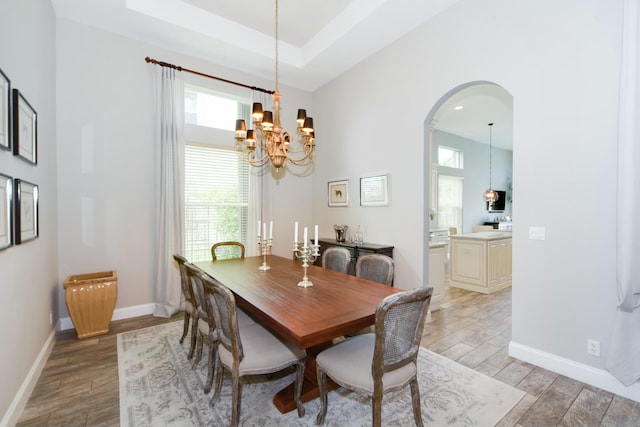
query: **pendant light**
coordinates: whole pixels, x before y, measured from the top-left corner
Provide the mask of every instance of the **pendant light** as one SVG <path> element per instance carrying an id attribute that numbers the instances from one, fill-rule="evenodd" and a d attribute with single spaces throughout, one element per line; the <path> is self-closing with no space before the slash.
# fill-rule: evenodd
<path id="1" fill-rule="evenodd" d="M 498 200 L 498 193 L 493 189 L 491 184 L 492 168 L 492 127 L 494 123 L 488 123 L 489 129 L 490 142 L 489 155 L 489 189 L 484 192 L 483 197 L 486 202 L 492 203 Z"/>

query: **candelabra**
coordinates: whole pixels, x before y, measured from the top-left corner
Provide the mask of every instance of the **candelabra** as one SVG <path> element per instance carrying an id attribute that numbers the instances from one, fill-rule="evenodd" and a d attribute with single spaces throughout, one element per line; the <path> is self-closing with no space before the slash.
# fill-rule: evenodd
<path id="1" fill-rule="evenodd" d="M 272 246 L 272 238 L 261 238 L 258 235 L 258 244 L 260 247 L 263 258 L 263 263 L 258 269 L 262 271 L 266 271 L 272 269 L 267 263 L 267 255 Z"/>
<path id="2" fill-rule="evenodd" d="M 293 243 L 293 253 L 296 258 L 301 259 L 303 262 L 302 266 L 304 270 L 304 275 L 302 280 L 298 284 L 298 286 L 306 288 L 314 285 L 309 279 L 307 275 L 307 270 L 308 266 L 316 260 L 319 255 L 319 245 L 315 244 L 312 244 L 308 247 L 306 243 L 301 247 L 299 242 L 295 241 Z"/>

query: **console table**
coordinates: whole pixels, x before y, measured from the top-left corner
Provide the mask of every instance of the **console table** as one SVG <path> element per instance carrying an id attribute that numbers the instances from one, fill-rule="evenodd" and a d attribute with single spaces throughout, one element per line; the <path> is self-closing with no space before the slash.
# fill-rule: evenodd
<path id="1" fill-rule="evenodd" d="M 321 259 L 321 255 L 328 247 L 337 246 L 347 248 L 351 254 L 351 262 L 349 267 L 348 274 L 355 275 L 355 264 L 359 256 L 367 254 L 376 253 L 386 255 L 393 258 L 393 250 L 394 246 L 365 243 L 358 244 L 347 242 L 338 242 L 334 239 L 326 239 L 322 238 L 318 240 L 320 256 L 316 260 L 314 264 L 318 266 L 322 266 Z"/>

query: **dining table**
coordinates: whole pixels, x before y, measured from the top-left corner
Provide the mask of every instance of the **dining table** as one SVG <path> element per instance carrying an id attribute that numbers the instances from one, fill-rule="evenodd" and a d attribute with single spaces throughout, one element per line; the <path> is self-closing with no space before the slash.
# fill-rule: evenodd
<path id="1" fill-rule="evenodd" d="M 303 403 L 319 396 L 316 375 L 315 359 L 318 353 L 333 345 L 333 340 L 358 331 L 374 324 L 376 307 L 384 298 L 401 290 L 396 288 L 313 265 L 309 266 L 306 273 L 313 286 L 307 287 L 297 286 L 304 274 L 302 264 L 296 260 L 269 254 L 266 258 L 262 256 L 198 262 L 194 264 L 207 274 L 230 289 L 235 296 L 236 304 L 261 324 L 285 340 L 307 351 L 305 377 L 302 395 Z M 274 395 L 273 403 L 282 414 L 297 408 L 293 396 L 293 383 Z M 266 270 L 259 269 L 265 259 L 270 269 Z M 329 389 L 338 388 L 335 383 L 329 382 Z"/>

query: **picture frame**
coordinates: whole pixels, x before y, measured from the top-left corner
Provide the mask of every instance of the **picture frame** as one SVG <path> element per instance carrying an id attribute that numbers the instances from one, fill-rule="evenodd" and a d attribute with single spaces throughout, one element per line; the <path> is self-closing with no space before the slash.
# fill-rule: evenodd
<path id="1" fill-rule="evenodd" d="M 14 237 L 16 245 L 39 237 L 39 189 L 38 185 L 19 179 L 14 179 L 15 218 L 15 230 Z"/>
<path id="2" fill-rule="evenodd" d="M 0 68 L 0 149 L 7 150 L 11 150 L 11 84 L 8 78 Z"/>
<path id="3" fill-rule="evenodd" d="M 361 206 L 389 206 L 389 199 L 388 184 L 389 180 L 387 174 L 367 177 L 362 177 L 360 180 L 360 202 Z"/>
<path id="4" fill-rule="evenodd" d="M 25 98 L 19 90 L 14 88 L 12 91 L 13 113 L 13 126 L 12 130 L 13 138 L 13 153 L 27 162 L 36 165 L 37 163 L 37 113 Z"/>
<path id="5" fill-rule="evenodd" d="M 336 181 L 332 181 L 328 182 L 328 206 L 333 207 L 347 207 L 349 202 L 349 180 L 340 180 Z"/>
<path id="6" fill-rule="evenodd" d="M 13 179 L 10 177 L 0 173 L 0 251 L 13 245 Z"/>

